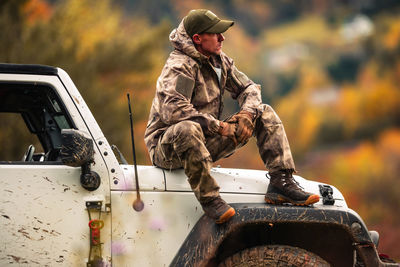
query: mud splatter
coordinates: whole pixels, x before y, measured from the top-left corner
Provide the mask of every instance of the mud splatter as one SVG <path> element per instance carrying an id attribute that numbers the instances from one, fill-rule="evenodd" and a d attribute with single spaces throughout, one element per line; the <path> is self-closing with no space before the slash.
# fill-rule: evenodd
<path id="1" fill-rule="evenodd" d="M 57 263 L 61 263 L 65 260 L 63 255 L 60 255 L 58 260 L 56 260 Z"/>
<path id="2" fill-rule="evenodd" d="M 42 178 L 51 183 L 53 183 L 48 177 L 44 177 Z"/>
<path id="3" fill-rule="evenodd" d="M 14 262 L 19 263 L 23 263 L 19 261 L 23 260 L 21 259 L 23 258 L 16 256 L 12 255 L 8 255 L 6 256 L 11 257 Z"/>
<path id="4" fill-rule="evenodd" d="M 40 222 L 38 223 L 43 224 L 43 222 L 41 221 L 36 217 L 33 218 L 37 220 L 37 222 Z"/>
<path id="5" fill-rule="evenodd" d="M 58 236 L 62 234 L 54 230 L 51 230 L 50 234 L 54 236 Z"/>
<path id="6" fill-rule="evenodd" d="M 24 228 L 22 228 L 17 231 L 20 233 L 25 237 L 29 239 L 33 239 L 29 236 L 29 233 L 25 231 L 27 230 Z"/>
<path id="7" fill-rule="evenodd" d="M 64 189 L 64 193 L 65 192 L 69 190 L 71 190 L 71 188 L 69 187 L 65 187 Z"/>

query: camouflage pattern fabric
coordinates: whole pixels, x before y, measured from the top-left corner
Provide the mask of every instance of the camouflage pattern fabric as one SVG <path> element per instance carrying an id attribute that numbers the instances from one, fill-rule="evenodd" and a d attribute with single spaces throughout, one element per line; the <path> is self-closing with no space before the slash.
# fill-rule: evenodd
<path id="1" fill-rule="evenodd" d="M 240 144 L 237 146 L 227 137 L 217 134 L 213 136 L 205 136 L 203 131 L 199 123 L 191 121 L 183 121 L 169 127 L 158 141 L 156 147 L 152 150 L 150 154 L 154 164 L 162 168 L 169 170 L 175 169 L 183 167 L 188 178 L 191 187 L 200 203 L 206 203 L 211 199 L 219 195 L 219 186 L 210 174 L 212 163 L 220 159 L 231 155 L 244 144 Z M 253 135 L 257 140 L 257 145 L 262 159 L 267 167 L 271 172 L 283 169 L 295 169 L 295 167 L 290 149 L 283 126 L 279 118 L 269 105 L 261 105 L 263 112 L 255 121 L 256 126 Z"/>
<path id="2" fill-rule="evenodd" d="M 168 127 L 182 121 L 190 120 L 199 123 L 206 135 L 214 135 L 218 132 L 220 116 L 223 108 L 222 97 L 224 90 L 230 92 L 233 98 L 237 99 L 242 110 L 246 110 L 253 114 L 260 114 L 261 95 L 260 86 L 256 84 L 236 68 L 232 59 L 223 53 L 219 57 L 208 58 L 196 50 L 192 41 L 186 33 L 182 22 L 170 35 L 170 41 L 175 49 L 168 58 L 156 85 L 156 93 L 153 101 L 145 134 L 145 143 L 150 152 L 157 144 L 158 140 Z M 219 81 L 211 62 L 217 67 L 221 67 L 221 81 Z"/>
<path id="3" fill-rule="evenodd" d="M 228 90 L 234 99 L 238 100 L 240 108 L 253 114 L 255 127 L 253 135 L 257 140 L 260 155 L 266 166 L 271 171 L 295 168 L 287 138 L 281 121 L 274 111 L 270 106 L 261 103 L 260 86 L 256 84 L 236 68 L 232 59 L 223 53 L 219 56 L 208 58 L 197 51 L 181 23 L 170 35 L 170 40 L 175 49 L 170 55 L 157 82 L 156 94 L 153 102 L 145 135 L 145 142 L 154 165 L 170 170 L 183 167 L 191 187 L 200 203 L 205 203 L 219 195 L 219 186 L 210 174 L 210 170 L 213 162 L 230 155 L 243 144 L 234 145 L 231 139 L 218 134 L 220 116 L 223 108 L 222 97 L 224 90 Z M 212 66 L 220 67 L 222 71 L 220 82 Z"/>

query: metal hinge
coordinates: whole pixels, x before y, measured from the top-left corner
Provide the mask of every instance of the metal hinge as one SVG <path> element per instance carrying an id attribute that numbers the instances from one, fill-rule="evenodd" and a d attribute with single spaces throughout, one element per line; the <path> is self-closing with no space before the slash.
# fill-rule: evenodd
<path id="1" fill-rule="evenodd" d="M 102 210 L 102 201 L 86 201 L 86 207 L 88 212 L 89 220 L 88 224 L 90 231 L 90 247 L 88 260 L 87 265 L 89 267 L 94 267 L 103 266 L 102 250 L 101 235 L 101 230 L 104 226 L 104 222 L 101 218 Z M 110 210 L 110 205 L 105 203 L 105 210 L 107 213 L 107 206 Z"/>

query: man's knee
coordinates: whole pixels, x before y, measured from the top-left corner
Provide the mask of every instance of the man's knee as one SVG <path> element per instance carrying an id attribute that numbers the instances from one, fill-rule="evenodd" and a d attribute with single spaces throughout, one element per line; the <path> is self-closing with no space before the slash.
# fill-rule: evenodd
<path id="1" fill-rule="evenodd" d="M 206 140 L 201 127 L 198 123 L 191 121 L 184 121 L 177 123 L 174 127 L 173 132 L 174 136 L 173 145 L 174 150 L 181 158 L 185 154 L 186 159 L 192 162 L 197 162 L 202 161 L 206 159 L 211 159 L 209 152 L 205 145 Z"/>
<path id="2" fill-rule="evenodd" d="M 264 124 L 280 124 L 282 123 L 279 117 L 271 106 L 267 104 L 262 104 L 262 109 L 263 111 L 261 115 L 258 119 Z"/>
<path id="3" fill-rule="evenodd" d="M 174 127 L 174 138 L 175 140 L 179 140 L 181 142 L 185 142 L 193 140 L 193 138 L 198 139 L 204 142 L 205 142 L 205 138 L 201 127 L 198 123 L 191 121 L 184 121 L 177 123 Z"/>

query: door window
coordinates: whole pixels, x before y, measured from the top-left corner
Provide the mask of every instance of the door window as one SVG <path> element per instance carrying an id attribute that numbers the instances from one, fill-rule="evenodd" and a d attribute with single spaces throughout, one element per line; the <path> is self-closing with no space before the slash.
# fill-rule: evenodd
<path id="1" fill-rule="evenodd" d="M 63 104 L 53 88 L 47 84 L 29 83 L 17 83 L 0 83 L 0 164 L 11 163 L 47 164 L 56 163 L 61 163 L 59 153 L 61 146 L 61 130 L 66 129 L 75 128 Z"/>

